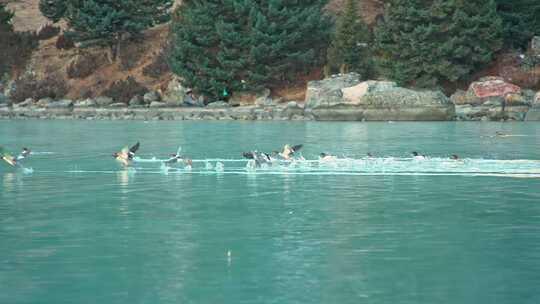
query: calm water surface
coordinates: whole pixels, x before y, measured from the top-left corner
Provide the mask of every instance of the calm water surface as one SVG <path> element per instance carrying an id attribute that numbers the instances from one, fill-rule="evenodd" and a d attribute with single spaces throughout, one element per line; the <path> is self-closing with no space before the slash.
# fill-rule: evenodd
<path id="1" fill-rule="evenodd" d="M 540 163 L 533 162 L 540 159 L 540 124 L 456 123 L 327 123 L 154 122 L 0 121 L 0 143 L 13 151 L 29 145 L 36 153 L 23 164 L 25 169 L 12 169 L 0 163 L 0 303 L 406 303 L 540 303 Z M 179 147 L 194 159 L 239 159 L 240 153 L 252 149 L 271 151 L 286 143 L 304 143 L 303 156 L 314 160 L 319 152 L 329 152 L 344 157 L 362 159 L 369 150 L 379 158 L 406 158 L 413 149 L 434 157 L 426 162 L 406 161 L 393 170 L 394 163 L 383 160 L 371 164 L 370 171 L 362 164 L 344 168 L 338 166 L 317 170 L 301 167 L 246 171 L 245 163 L 221 161 L 225 168 L 216 170 L 216 161 L 195 163 L 191 171 L 173 168 L 168 171 L 155 162 L 140 163 L 124 171 L 111 157 L 112 152 L 140 140 L 139 158 L 164 158 Z M 442 159 L 454 153 L 470 160 L 454 166 Z M 500 138 L 488 137 L 499 130 L 519 136 Z M 511 175 L 516 166 L 526 174 Z M 481 159 L 495 160 L 486 165 Z M 525 160 L 515 164 L 506 160 Z"/>

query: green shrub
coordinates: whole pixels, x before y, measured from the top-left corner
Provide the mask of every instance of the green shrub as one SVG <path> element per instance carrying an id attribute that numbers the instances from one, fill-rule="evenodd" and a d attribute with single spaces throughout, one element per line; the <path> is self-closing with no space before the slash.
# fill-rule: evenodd
<path id="1" fill-rule="evenodd" d="M 108 89 L 104 91 L 102 95 L 112 98 L 116 102 L 129 103 L 131 98 L 137 95 L 141 96 L 148 92 L 148 90 L 134 79 L 131 75 L 125 80 L 117 81 L 112 84 Z"/>
<path id="2" fill-rule="evenodd" d="M 48 98 L 57 99 L 65 97 L 67 93 L 67 88 L 62 78 L 57 75 L 49 75 L 44 79 L 38 79 L 32 74 L 28 73 L 16 79 L 14 86 L 15 89 L 11 92 L 11 100 L 15 103 L 19 103 L 24 101 L 29 98 L 30 98 L 36 101 L 43 98 Z"/>

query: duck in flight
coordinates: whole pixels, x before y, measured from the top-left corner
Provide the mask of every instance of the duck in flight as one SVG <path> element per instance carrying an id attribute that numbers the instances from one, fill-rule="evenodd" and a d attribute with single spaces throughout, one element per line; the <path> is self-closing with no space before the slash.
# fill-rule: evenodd
<path id="1" fill-rule="evenodd" d="M 426 155 L 420 155 L 418 152 L 414 151 L 410 154 L 412 154 L 413 158 L 417 160 L 421 160 L 426 159 Z"/>
<path id="2" fill-rule="evenodd" d="M 242 154 L 244 158 L 254 160 L 257 167 L 259 167 L 264 164 L 268 164 L 272 162 L 274 159 L 269 154 L 255 150 L 256 151 L 245 152 Z"/>
<path id="3" fill-rule="evenodd" d="M 187 166 L 192 166 L 193 160 L 177 153 L 174 153 L 170 155 L 170 159 L 169 159 L 164 163 L 169 164 L 182 163 Z"/>
<path id="4" fill-rule="evenodd" d="M 319 158 L 320 161 L 333 161 L 339 159 L 335 156 L 330 154 L 324 153 L 320 153 Z"/>
<path id="5" fill-rule="evenodd" d="M 140 143 L 138 142 L 130 148 L 126 147 L 124 148 L 119 152 L 114 153 L 113 156 L 116 160 L 120 162 L 126 167 L 130 165 L 136 152 L 139 148 L 140 147 Z"/>
<path id="6" fill-rule="evenodd" d="M 278 154 L 283 158 L 283 159 L 288 160 L 292 159 L 295 155 L 295 153 L 299 151 L 303 146 L 302 144 L 296 145 L 291 147 L 288 144 L 284 146 L 282 152 Z"/>
<path id="7" fill-rule="evenodd" d="M 13 156 L 8 152 L 1 146 L 0 147 L 0 153 L 1 159 L 5 161 L 7 163 L 12 166 L 16 166 L 20 160 L 22 160 L 26 158 L 30 155 L 31 151 L 27 148 L 23 148 L 19 155 L 16 157 Z"/>

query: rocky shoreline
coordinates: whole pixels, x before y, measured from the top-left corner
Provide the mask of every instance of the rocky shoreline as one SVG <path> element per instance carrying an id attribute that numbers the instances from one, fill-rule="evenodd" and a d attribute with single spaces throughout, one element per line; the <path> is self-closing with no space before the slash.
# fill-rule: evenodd
<path id="1" fill-rule="evenodd" d="M 128 103 L 118 103 L 107 97 L 74 101 L 65 99 L 61 100 L 42 99 L 38 101 L 28 100 L 19 104 L 0 103 L 0 119 L 70 119 L 93 120 L 251 120 L 281 121 L 286 120 L 343 121 L 540 121 L 540 93 L 528 90 L 524 90 L 497 77 L 486 77 L 472 83 L 467 91 L 458 91 L 449 98 L 439 91 L 420 91 L 399 87 L 394 82 L 384 81 L 360 81 L 358 74 L 337 75 L 320 81 L 312 81 L 308 85 L 305 101 L 299 102 L 281 102 L 271 98 L 268 90 L 253 93 L 249 96 L 233 96 L 229 103 L 219 102 L 212 103 L 204 107 L 183 107 L 186 90 L 177 83 L 173 84 L 166 93 L 154 92 L 144 96 L 136 96 Z"/>

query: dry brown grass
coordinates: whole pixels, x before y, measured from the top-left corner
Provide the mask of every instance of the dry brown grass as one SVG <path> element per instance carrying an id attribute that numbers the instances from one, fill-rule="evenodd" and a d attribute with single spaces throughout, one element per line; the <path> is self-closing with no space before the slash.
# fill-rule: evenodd
<path id="1" fill-rule="evenodd" d="M 159 75 L 146 76 L 143 72 L 144 68 L 153 63 L 160 53 L 155 50 L 166 42 L 168 31 L 168 25 L 164 25 L 148 30 L 141 41 L 127 42 L 122 46 L 126 51 L 114 62 L 107 61 L 101 64 L 90 73 L 84 73 L 83 78 L 68 78 L 68 71 L 71 63 L 81 56 L 97 57 L 102 58 L 110 58 L 110 52 L 108 48 L 94 47 L 79 49 L 60 50 L 55 47 L 56 38 L 41 41 L 39 49 L 33 54 L 30 67 L 36 74 L 38 78 L 44 79 L 48 73 L 54 73 L 60 77 L 66 82 L 68 89 L 67 97 L 74 99 L 86 97 L 95 97 L 100 95 L 115 82 L 124 80 L 129 76 L 133 77 L 136 81 L 151 90 L 157 90 L 165 87 L 172 76 L 169 72 Z M 138 50 L 132 54 L 129 50 Z M 133 54 L 133 58 L 129 57 Z"/>
<path id="2" fill-rule="evenodd" d="M 383 13 L 383 9 L 385 4 L 389 0 L 358 0 L 358 13 L 365 20 L 368 25 L 372 25 L 376 22 L 377 17 Z M 334 14 L 339 14 L 342 10 L 345 4 L 346 0 L 331 0 L 328 4 L 326 8 L 329 11 Z"/>

